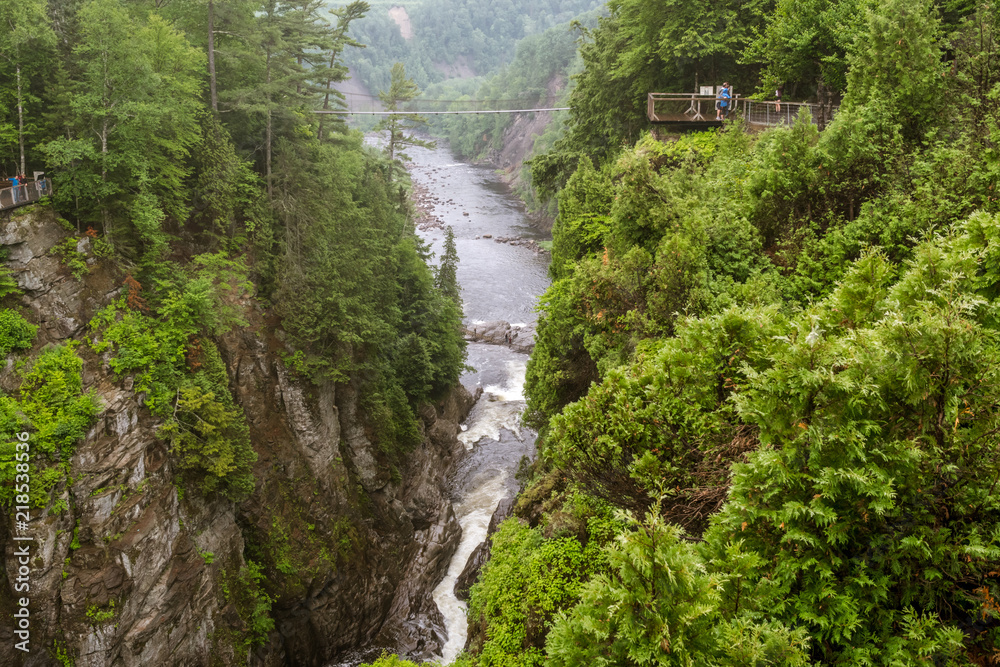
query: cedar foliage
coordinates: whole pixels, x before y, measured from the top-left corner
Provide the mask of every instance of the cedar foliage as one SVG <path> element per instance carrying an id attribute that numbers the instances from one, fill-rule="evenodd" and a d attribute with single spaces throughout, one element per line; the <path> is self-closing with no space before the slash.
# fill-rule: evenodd
<path id="1" fill-rule="evenodd" d="M 551 151 L 532 161 L 536 184 L 559 191 L 550 288 L 541 302 L 537 342 L 527 371 L 528 422 L 541 430 L 540 460 L 520 506 L 498 535 L 530 530 L 535 543 L 499 541 L 472 594 L 473 650 L 461 665 L 512 664 L 993 665 L 1000 641 L 997 604 L 1000 549 L 997 350 L 997 264 L 1000 70 L 996 68 L 998 13 L 995 3 L 738 3 L 755 14 L 758 30 L 728 35 L 751 47 L 737 64 L 697 50 L 671 62 L 658 60 L 666 47 L 685 43 L 676 23 L 700 35 L 711 9 L 685 17 L 683 3 L 625 0 L 611 4 L 611 15 L 583 36 L 584 71 L 576 78 L 574 119 Z M 638 93 L 669 86 L 713 64 L 748 92 L 786 82 L 785 97 L 843 96 L 839 114 L 822 130 L 803 114 L 793 125 L 755 134 L 735 123 L 718 132 L 658 140 L 644 134 Z M 562 589 L 545 643 L 508 641 L 531 624 L 510 622 L 552 609 L 529 602 L 531 560 L 568 537 L 586 546 L 596 539 L 580 526 L 602 519 L 608 509 L 579 511 L 581 496 L 635 516 L 598 540 L 607 560 L 593 573 L 582 566 L 554 583 Z"/>

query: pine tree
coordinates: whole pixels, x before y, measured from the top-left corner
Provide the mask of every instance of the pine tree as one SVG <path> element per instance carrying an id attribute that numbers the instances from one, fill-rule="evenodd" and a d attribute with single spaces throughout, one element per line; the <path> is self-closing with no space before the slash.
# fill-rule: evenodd
<path id="1" fill-rule="evenodd" d="M 457 278 L 457 266 L 459 261 L 453 228 L 448 225 L 445 229 L 445 251 L 438 270 L 436 283 L 438 288 L 444 296 L 452 300 L 461 309 L 462 303 L 460 289 Z"/>
<path id="2" fill-rule="evenodd" d="M 427 123 L 427 118 L 414 113 L 393 113 L 385 118 L 376 125 L 375 131 L 388 133 L 388 141 L 386 149 L 390 161 L 409 160 L 409 156 L 401 152 L 401 147 L 412 146 L 432 148 L 436 146 L 435 142 L 420 139 L 411 134 L 412 130 Z M 403 104 L 417 97 L 420 92 L 414 81 L 407 78 L 404 63 L 397 62 L 393 65 L 390 89 L 379 93 L 380 99 L 386 110 L 392 112 L 399 112 Z"/>

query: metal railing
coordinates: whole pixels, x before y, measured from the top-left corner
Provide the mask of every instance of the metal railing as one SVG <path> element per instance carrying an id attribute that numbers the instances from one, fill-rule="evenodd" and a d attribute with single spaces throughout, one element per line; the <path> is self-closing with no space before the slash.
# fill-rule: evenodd
<path id="1" fill-rule="evenodd" d="M 27 181 L 18 185 L 17 187 L 9 187 L 0 189 L 0 210 L 6 210 L 38 201 L 41 197 L 46 196 L 51 194 L 51 183 L 48 177 L 33 181 Z"/>
<path id="2" fill-rule="evenodd" d="M 773 101 L 766 102 L 744 99 L 735 94 L 729 101 L 727 118 L 738 116 L 745 118 L 748 124 L 771 127 L 793 124 L 801 109 L 808 108 L 813 123 L 823 127 L 833 119 L 839 107 L 831 104 L 823 105 L 819 104 L 784 102 L 779 105 Z M 647 106 L 647 116 L 651 122 L 707 122 L 716 120 L 716 103 L 720 99 L 715 95 L 704 95 L 688 93 L 648 93 Z"/>
<path id="3" fill-rule="evenodd" d="M 750 124 L 772 127 L 783 125 L 793 125 L 802 109 L 809 109 L 812 123 L 823 127 L 832 120 L 839 108 L 837 105 L 825 105 L 809 103 L 795 103 L 783 102 L 779 105 L 772 101 L 759 101 L 746 100 L 740 113 Z"/>

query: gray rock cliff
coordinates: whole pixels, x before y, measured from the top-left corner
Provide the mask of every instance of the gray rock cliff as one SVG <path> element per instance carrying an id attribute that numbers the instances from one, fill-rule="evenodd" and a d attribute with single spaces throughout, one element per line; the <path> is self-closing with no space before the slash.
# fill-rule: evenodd
<path id="1" fill-rule="evenodd" d="M 0 623 L 0 665 L 59 665 L 59 654 L 71 657 L 77 667 L 176 665 L 322 665 L 360 647 L 377 645 L 427 658 L 443 643 L 443 623 L 430 597 L 456 547 L 460 531 L 448 500 L 445 478 L 464 450 L 455 436 L 474 399 L 460 386 L 437 405 L 422 408 L 422 441 L 395 461 L 374 441 L 365 423 L 358 388 L 353 384 L 317 387 L 298 379 L 281 361 L 282 344 L 266 311 L 246 303 L 248 326 L 215 340 L 228 369 L 232 395 L 245 412 L 258 461 L 255 465 L 256 489 L 243 504 L 203 497 L 182 483 L 165 443 L 156 436 L 158 423 L 133 389 L 131 378 L 115 379 L 105 360 L 80 343 L 85 388 L 95 390 L 102 408 L 96 423 L 75 449 L 66 480 L 55 488 L 49 509 L 36 510 L 28 532 L 35 539 L 31 575 L 31 653 L 14 651 L 11 622 Z M 7 252 L 7 265 L 23 292 L 20 305 L 25 316 L 40 327 L 32 354 L 48 344 L 84 339 L 92 316 L 120 293 L 123 279 L 107 261 L 95 257 L 86 238 L 78 244 L 91 270 L 79 281 L 48 251 L 68 235 L 49 210 L 35 207 L 0 223 L 0 244 Z M 246 569 L 248 558 L 262 565 L 276 626 L 264 644 L 246 649 L 246 622 L 238 612 L 237 574 Z M 0 572 L 0 612 L 11 619 L 17 568 L 10 520 L 0 523 L 4 567 Z M 13 358 L 0 361 L 0 390 L 15 392 L 20 381 Z"/>

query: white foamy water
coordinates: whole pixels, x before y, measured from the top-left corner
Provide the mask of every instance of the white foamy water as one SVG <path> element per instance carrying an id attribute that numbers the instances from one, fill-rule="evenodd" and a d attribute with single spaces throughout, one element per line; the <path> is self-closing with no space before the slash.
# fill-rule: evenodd
<path id="1" fill-rule="evenodd" d="M 524 408 L 524 390 L 526 371 L 526 362 L 517 359 L 505 361 L 506 379 L 502 384 L 493 384 L 485 386 L 483 395 L 475 407 L 467 422 L 468 428 L 459 434 L 458 438 L 465 446 L 467 450 L 472 450 L 475 444 L 484 438 L 499 440 L 501 429 L 506 429 L 520 438 L 521 425 L 520 418 Z"/>
<path id="2" fill-rule="evenodd" d="M 454 507 L 462 528 L 462 538 L 445 577 L 433 593 L 433 597 L 447 624 L 448 638 L 442 652 L 441 660 L 443 664 L 451 663 L 464 647 L 467 639 L 467 604 L 454 596 L 454 589 L 457 579 L 475 548 L 485 540 L 490 520 L 495 507 L 507 492 L 507 480 L 509 475 L 501 473 L 486 479 Z"/>

